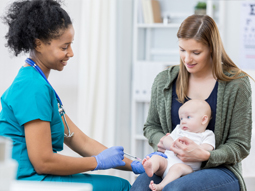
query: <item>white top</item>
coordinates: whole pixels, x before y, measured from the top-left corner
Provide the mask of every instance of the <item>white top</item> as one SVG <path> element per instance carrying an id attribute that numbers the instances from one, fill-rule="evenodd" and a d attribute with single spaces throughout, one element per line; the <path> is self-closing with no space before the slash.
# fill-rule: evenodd
<path id="1" fill-rule="evenodd" d="M 174 141 L 178 138 L 181 137 L 186 137 L 192 140 L 197 144 L 200 145 L 206 143 L 213 146 L 214 149 L 215 147 L 215 136 L 213 132 L 214 131 L 208 130 L 203 131 L 205 132 L 200 133 L 196 133 L 185 131 L 180 128 L 180 125 L 177 125 L 176 127 L 169 136 L 171 136 L 172 137 Z"/>

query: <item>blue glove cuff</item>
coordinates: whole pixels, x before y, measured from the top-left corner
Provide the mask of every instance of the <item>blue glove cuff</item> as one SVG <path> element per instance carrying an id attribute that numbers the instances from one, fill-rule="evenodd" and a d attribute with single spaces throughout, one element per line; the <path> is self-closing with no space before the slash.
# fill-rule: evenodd
<path id="1" fill-rule="evenodd" d="M 91 157 L 95 157 L 96 161 L 97 161 L 97 165 L 95 169 L 91 171 L 93 171 L 98 170 L 99 162 L 97 158 L 97 156 L 93 156 Z"/>

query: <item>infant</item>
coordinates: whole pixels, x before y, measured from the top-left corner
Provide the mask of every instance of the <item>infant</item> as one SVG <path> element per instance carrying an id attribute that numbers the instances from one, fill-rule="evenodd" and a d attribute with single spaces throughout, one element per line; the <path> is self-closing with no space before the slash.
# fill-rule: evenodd
<path id="1" fill-rule="evenodd" d="M 177 157 L 170 149 L 173 142 L 180 137 L 186 137 L 192 140 L 206 150 L 209 151 L 213 150 L 215 147 L 215 137 L 214 133 L 210 130 L 205 130 L 210 120 L 211 116 L 211 109 L 209 105 L 206 101 L 200 100 L 189 100 L 182 105 L 179 110 L 180 125 L 176 126 L 172 133 L 163 139 L 163 144 L 166 150 L 165 153 L 168 157 L 167 159 L 157 155 L 153 155 L 151 158 L 147 156 L 142 162 L 144 167 L 145 171 L 149 177 L 152 177 L 154 173 L 159 176 L 162 176 L 163 180 L 158 184 L 154 184 L 152 180 L 149 185 L 151 190 L 156 191 L 163 190 L 164 186 L 180 177 L 191 173 L 200 169 L 201 165 L 201 162 L 184 162 Z"/>

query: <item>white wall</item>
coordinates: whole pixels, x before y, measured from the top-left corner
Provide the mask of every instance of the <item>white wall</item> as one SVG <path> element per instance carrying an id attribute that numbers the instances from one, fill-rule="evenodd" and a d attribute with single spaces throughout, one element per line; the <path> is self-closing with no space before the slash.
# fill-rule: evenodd
<path id="1" fill-rule="evenodd" d="M 17 58 L 13 58 L 5 46 L 6 41 L 4 37 L 7 31 L 7 27 L 2 23 L 2 21 L 1 19 L 0 26 L 0 50 L 1 54 L 0 71 L 0 94 L 2 95 L 5 90 L 6 89 L 7 89 L 16 75 L 21 65 L 18 64 L 19 62 L 24 60 L 26 57 Z M 9 1 L 7 0 L 4 0 L 0 1 L 0 9 L 1 17 L 4 12 L 5 12 L 5 8 Z"/>
<path id="2" fill-rule="evenodd" d="M 116 48 L 117 54 L 116 61 L 116 91 L 117 89 L 116 96 L 116 134 L 117 136 L 115 141 L 116 145 L 120 145 L 124 146 L 126 152 L 131 153 L 130 147 L 131 145 L 130 141 L 131 139 L 131 80 L 132 58 L 132 42 L 133 9 L 133 5 L 132 0 L 117 0 L 117 24 L 116 29 L 117 27 L 116 35 L 117 33 Z M 130 173 L 132 172 L 119 171 L 119 176 L 120 176 L 126 179 L 130 179 Z"/>

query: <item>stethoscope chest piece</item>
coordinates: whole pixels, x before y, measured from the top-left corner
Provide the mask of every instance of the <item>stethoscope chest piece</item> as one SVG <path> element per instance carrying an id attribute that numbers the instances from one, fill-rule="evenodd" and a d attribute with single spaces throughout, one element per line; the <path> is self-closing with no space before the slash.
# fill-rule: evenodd
<path id="1" fill-rule="evenodd" d="M 63 116 L 63 117 L 65 124 L 66 128 L 67 126 L 68 134 L 65 134 L 64 132 L 64 137 L 70 138 L 71 137 L 74 135 L 74 132 L 72 133 L 71 134 L 70 129 L 66 120 L 65 113 L 65 109 L 64 111 L 63 104 L 62 106 L 59 102 L 58 105 L 58 110 L 61 117 Z"/>

